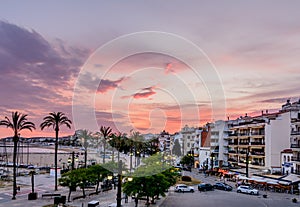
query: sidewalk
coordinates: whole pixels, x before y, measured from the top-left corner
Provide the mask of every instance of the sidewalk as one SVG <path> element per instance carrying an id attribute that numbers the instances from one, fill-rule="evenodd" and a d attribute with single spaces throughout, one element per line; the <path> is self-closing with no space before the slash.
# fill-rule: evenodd
<path id="1" fill-rule="evenodd" d="M 0 207 L 7 207 L 5 206 L 14 207 L 40 207 L 52 204 L 54 203 L 54 198 L 46 197 L 42 198 L 42 193 L 57 193 L 67 197 L 69 192 L 68 188 L 59 186 L 58 191 L 54 191 L 54 180 L 52 177 L 45 175 L 39 175 L 36 179 L 35 190 L 38 194 L 38 200 L 28 200 L 28 195 L 31 191 L 30 181 L 29 177 L 22 177 L 18 178 L 18 185 L 21 185 L 21 189 L 18 193 L 15 200 L 11 200 L 12 194 L 12 187 L 8 187 L 0 189 Z M 76 192 L 72 192 L 71 197 L 72 202 L 66 202 L 66 205 L 72 207 L 87 207 L 89 202 L 94 200 L 99 202 L 99 207 L 112 207 L 116 206 L 116 200 L 117 189 L 114 189 L 107 192 L 102 192 L 97 195 L 87 196 L 94 191 L 86 190 L 86 198 L 72 200 L 74 197 L 82 195 L 82 192 L 78 187 Z M 128 203 L 125 203 L 122 199 L 122 207 L 135 207 L 135 203 L 132 198 L 128 198 Z M 159 207 L 165 199 L 161 197 L 161 200 L 156 200 L 156 204 L 151 204 L 150 207 Z M 138 207 L 145 206 L 145 200 L 139 200 Z M 114 203 L 115 205 L 110 205 Z"/>

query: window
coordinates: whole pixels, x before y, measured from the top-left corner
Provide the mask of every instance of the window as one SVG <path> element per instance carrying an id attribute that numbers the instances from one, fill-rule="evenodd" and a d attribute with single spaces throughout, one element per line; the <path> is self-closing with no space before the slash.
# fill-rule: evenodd
<path id="1" fill-rule="evenodd" d="M 286 162 L 286 156 L 284 154 L 284 162 Z"/>

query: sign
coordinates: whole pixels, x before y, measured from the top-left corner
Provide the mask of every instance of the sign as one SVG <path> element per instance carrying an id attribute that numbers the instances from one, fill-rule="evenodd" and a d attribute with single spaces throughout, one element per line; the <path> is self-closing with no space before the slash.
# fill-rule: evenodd
<path id="1" fill-rule="evenodd" d="M 51 168 L 50 171 L 50 175 L 51 177 L 55 177 L 55 168 Z M 57 176 L 60 177 L 61 177 L 61 168 L 57 168 Z"/>

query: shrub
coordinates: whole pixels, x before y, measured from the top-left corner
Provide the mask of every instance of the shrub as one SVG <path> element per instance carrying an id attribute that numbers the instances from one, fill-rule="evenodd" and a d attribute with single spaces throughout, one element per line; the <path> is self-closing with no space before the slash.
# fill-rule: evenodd
<path id="1" fill-rule="evenodd" d="M 293 197 L 292 202 L 297 203 L 297 199 L 295 197 L 294 199 Z"/>
<path id="2" fill-rule="evenodd" d="M 181 177 L 182 181 L 191 182 L 192 180 L 193 179 L 189 176 L 182 176 L 182 179 Z"/>

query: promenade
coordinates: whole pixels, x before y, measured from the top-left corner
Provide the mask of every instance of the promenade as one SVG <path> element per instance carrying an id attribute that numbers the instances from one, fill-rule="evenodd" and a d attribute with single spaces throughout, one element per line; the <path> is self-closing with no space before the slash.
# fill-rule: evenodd
<path id="1" fill-rule="evenodd" d="M 12 196 L 12 187 L 10 186 L 4 188 L 0 188 L 0 207 L 42 207 L 54 203 L 54 198 L 48 198 L 46 197 L 42 198 L 42 193 L 57 193 L 68 197 L 68 188 L 59 186 L 58 191 L 54 191 L 54 178 L 46 174 L 35 175 L 35 190 L 38 194 L 38 200 L 28 200 L 28 195 L 31 191 L 31 180 L 30 176 L 26 176 L 18 177 L 17 182 L 18 186 L 20 186 L 20 190 L 17 195 L 17 200 L 11 200 Z M 94 200 L 99 201 L 99 207 L 112 207 L 116 205 L 116 199 L 117 189 L 114 189 L 109 191 L 99 193 L 98 195 L 86 196 L 86 198 L 77 199 L 70 202 L 66 202 L 66 206 L 75 207 L 87 207 L 89 202 Z M 128 203 L 125 203 L 122 199 L 122 207 L 134 207 L 135 203 L 133 199 L 128 198 Z M 72 198 L 82 195 L 82 192 L 78 187 L 76 192 L 72 192 L 71 197 Z M 151 207 L 155 207 L 160 206 L 164 199 L 159 199 L 156 204 L 149 205 Z M 145 201 L 139 201 L 138 206 L 145 206 Z M 86 194 L 94 192 L 90 190 L 86 190 Z M 114 203 L 115 205 L 110 205 Z"/>

